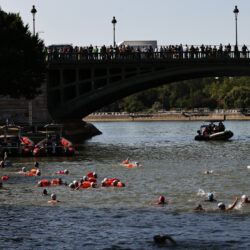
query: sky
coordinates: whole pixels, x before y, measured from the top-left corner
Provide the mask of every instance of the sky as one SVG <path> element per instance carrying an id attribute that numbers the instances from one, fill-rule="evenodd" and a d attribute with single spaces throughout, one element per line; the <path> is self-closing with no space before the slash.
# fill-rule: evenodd
<path id="1" fill-rule="evenodd" d="M 7 12 L 19 13 L 25 23 L 32 29 L 32 15 L 30 12 L 34 4 L 37 10 L 36 19 L 36 31 L 41 39 L 43 39 L 46 45 L 55 44 L 71 44 L 79 46 L 98 45 L 111 45 L 113 42 L 113 26 L 111 22 L 114 15 L 117 19 L 116 30 L 116 42 L 135 40 L 157 40 L 158 45 L 183 44 L 196 45 L 205 44 L 214 45 L 231 43 L 235 45 L 235 17 L 233 11 L 236 4 L 239 10 L 238 21 L 238 45 L 246 44 L 250 46 L 250 0 L 138 0 L 47 0 L 0 0 L 0 5 L 1 9 Z"/>

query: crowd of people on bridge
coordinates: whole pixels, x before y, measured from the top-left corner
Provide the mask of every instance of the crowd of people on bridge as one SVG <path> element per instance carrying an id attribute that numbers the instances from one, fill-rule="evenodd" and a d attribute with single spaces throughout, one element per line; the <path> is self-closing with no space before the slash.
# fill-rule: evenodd
<path id="1" fill-rule="evenodd" d="M 222 57 L 229 58 L 248 58 L 248 47 L 244 44 L 239 51 L 238 46 L 233 47 L 229 44 L 224 46 L 221 44 L 218 46 L 214 45 L 214 46 L 201 44 L 201 46 L 187 45 L 183 46 L 182 44 L 176 45 L 161 46 L 153 48 L 151 45 L 147 46 L 135 46 L 137 47 L 126 45 L 106 46 L 104 45 L 100 47 L 91 45 L 87 46 L 76 46 L 74 47 L 70 45 L 60 46 L 50 46 L 44 49 L 47 56 L 47 61 L 57 61 L 72 60 L 76 61 L 93 60 L 133 59 L 189 59 L 212 58 Z"/>

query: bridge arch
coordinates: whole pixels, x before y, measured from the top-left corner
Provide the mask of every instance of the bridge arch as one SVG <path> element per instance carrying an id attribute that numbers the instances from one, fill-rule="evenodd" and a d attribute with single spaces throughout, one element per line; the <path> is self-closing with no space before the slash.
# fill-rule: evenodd
<path id="1" fill-rule="evenodd" d="M 105 106 L 125 97 L 140 91 L 183 80 L 187 80 L 196 78 L 211 77 L 234 76 L 250 76 L 250 59 L 222 59 L 210 58 L 211 59 L 175 60 L 157 60 L 135 61 L 114 61 L 79 63 L 55 63 L 49 65 L 48 78 L 48 103 L 49 111 L 54 119 L 82 118 L 87 115 Z"/>

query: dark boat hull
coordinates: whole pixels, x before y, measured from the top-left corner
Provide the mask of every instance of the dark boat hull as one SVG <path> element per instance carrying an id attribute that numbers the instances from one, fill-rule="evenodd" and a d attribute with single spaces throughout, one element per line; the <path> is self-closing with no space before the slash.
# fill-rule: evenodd
<path id="1" fill-rule="evenodd" d="M 227 140 L 229 139 L 233 136 L 233 132 L 229 131 L 222 131 L 224 132 L 220 132 L 209 135 L 199 135 L 195 136 L 195 140 L 201 141 L 202 140 Z"/>

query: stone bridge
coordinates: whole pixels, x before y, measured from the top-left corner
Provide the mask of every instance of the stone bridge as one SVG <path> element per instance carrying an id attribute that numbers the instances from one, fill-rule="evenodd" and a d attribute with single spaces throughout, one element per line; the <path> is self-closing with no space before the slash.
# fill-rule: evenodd
<path id="1" fill-rule="evenodd" d="M 64 54 L 48 54 L 47 58 L 48 62 L 47 91 L 48 109 L 53 118 L 61 120 L 64 119 L 82 118 L 106 105 L 110 104 L 122 98 L 137 92 L 162 85 L 178 81 L 206 77 L 239 76 L 250 76 L 250 56 L 249 52 L 243 52 L 239 51 L 218 55 L 200 53 L 178 53 L 165 54 L 157 53 L 136 55 L 132 54 L 117 57 L 114 55 L 97 55 L 85 56 L 78 53 Z"/>

